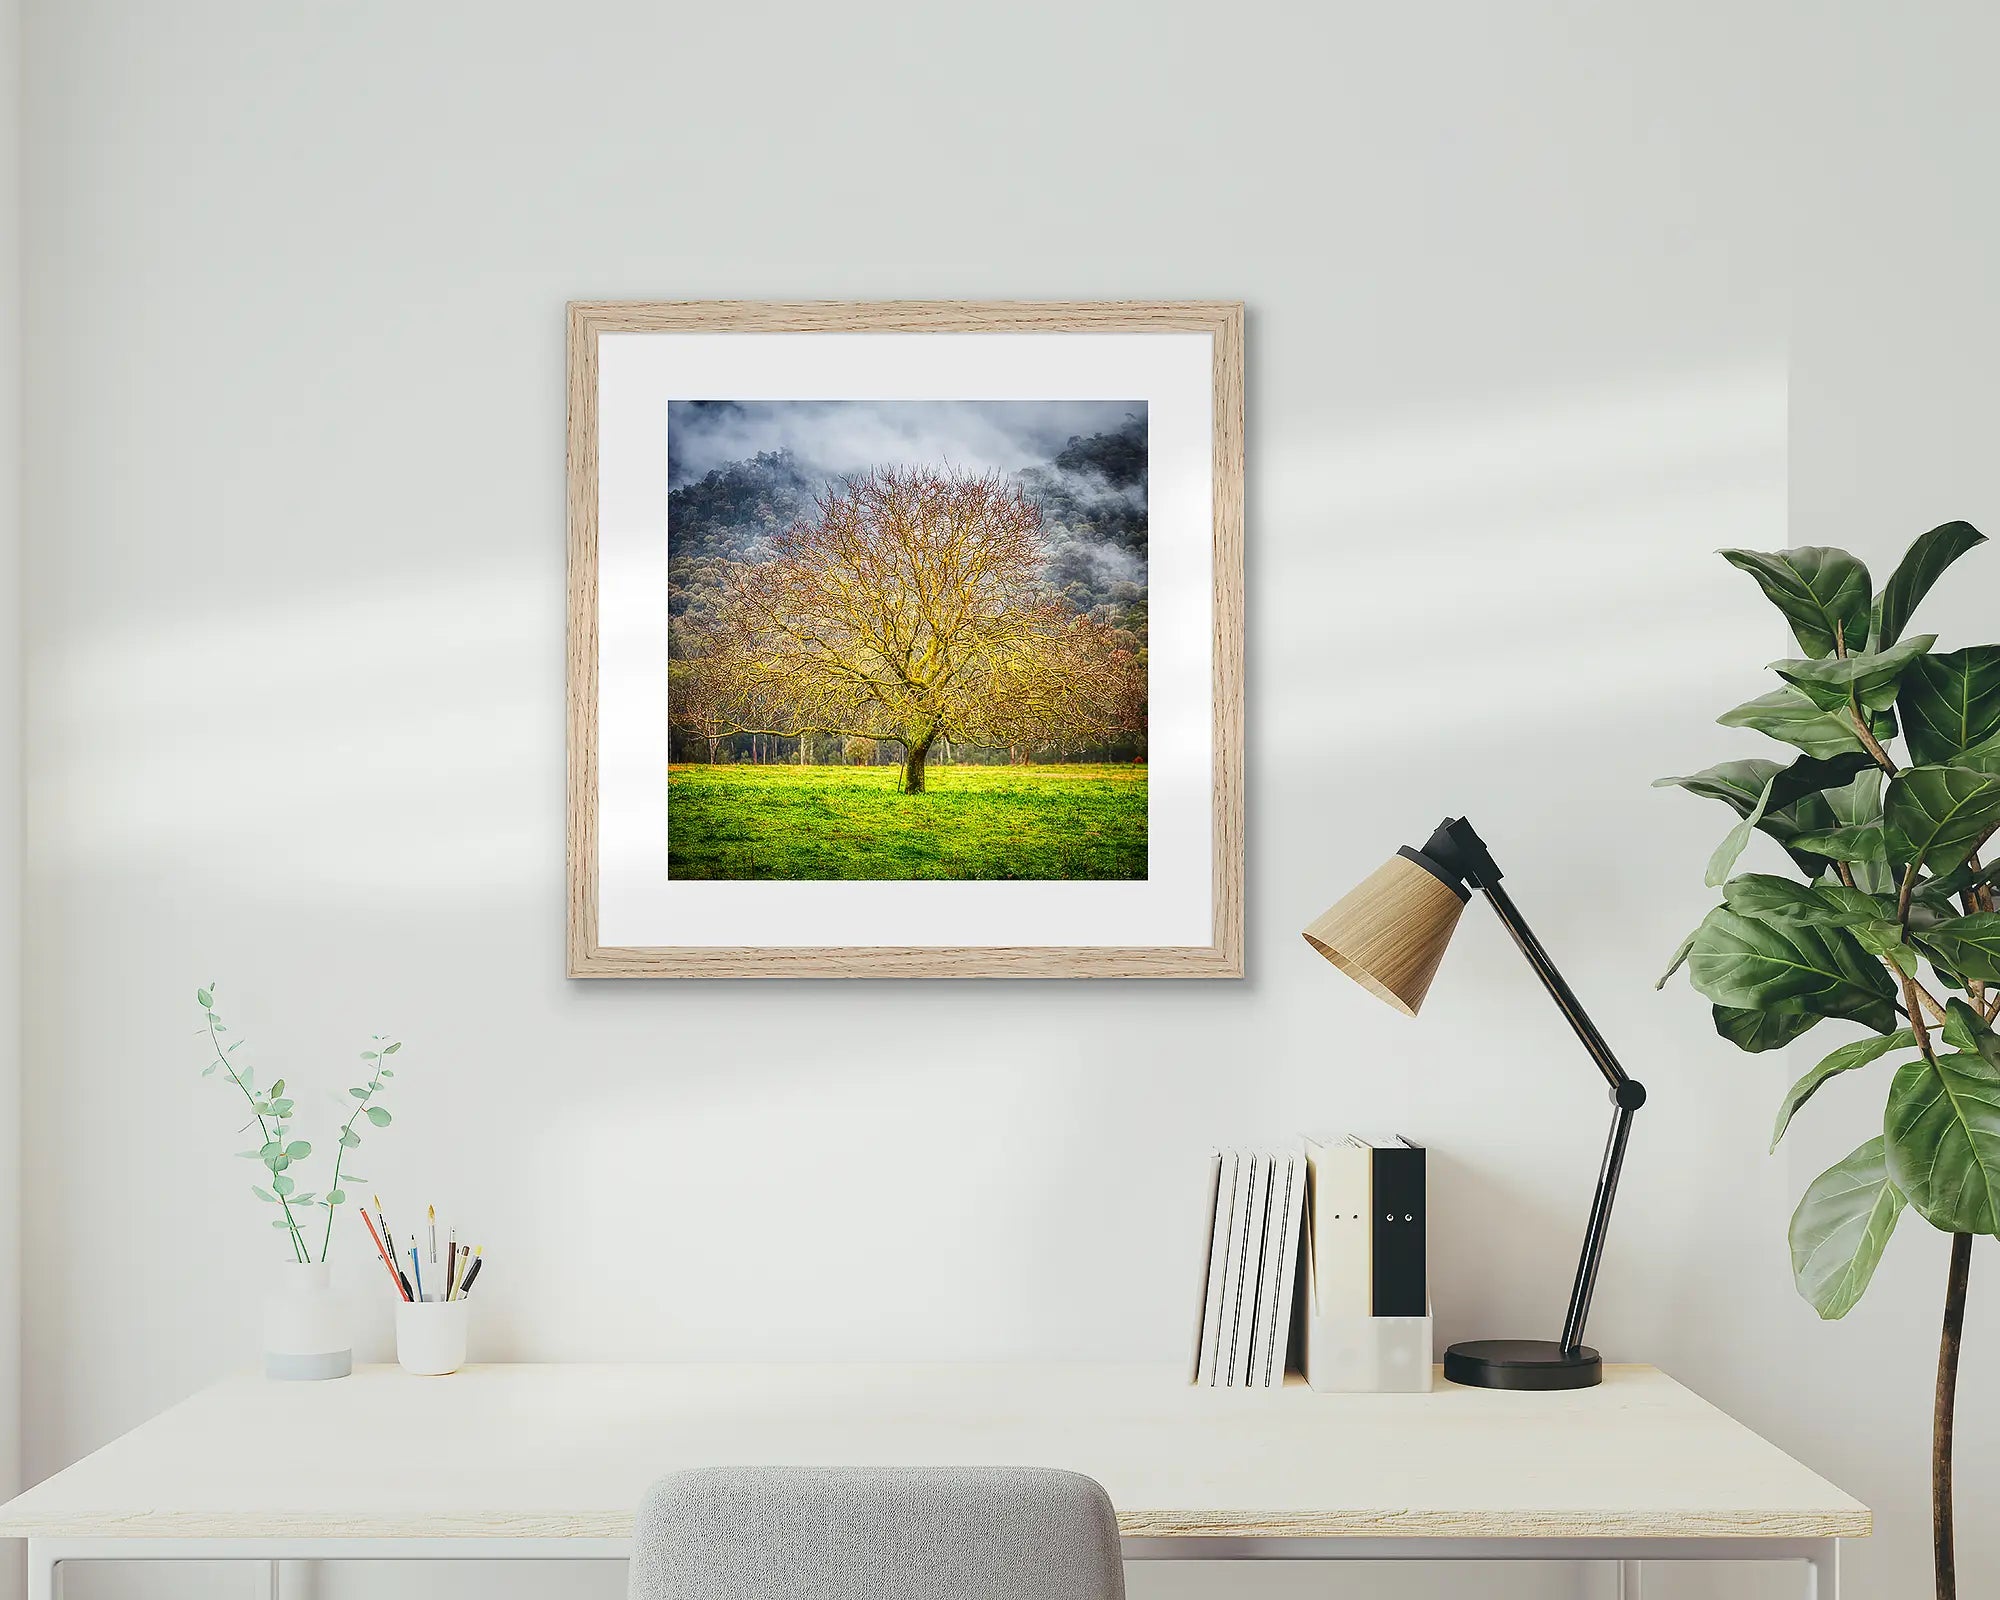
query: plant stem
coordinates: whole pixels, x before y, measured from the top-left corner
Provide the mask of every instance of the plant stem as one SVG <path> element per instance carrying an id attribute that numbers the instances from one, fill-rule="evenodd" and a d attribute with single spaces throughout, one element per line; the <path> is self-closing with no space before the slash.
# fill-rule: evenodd
<path id="1" fill-rule="evenodd" d="M 1932 1458 L 1932 1501 L 1936 1600 L 1956 1600 L 1953 1501 L 1953 1446 L 1956 1386 L 1973 1236 L 1957 1232 L 1953 1236 L 1939 1355 L 1934 1406 Z"/>
<path id="2" fill-rule="evenodd" d="M 219 1062 L 250 1104 L 264 1144 L 271 1142 L 271 1135 L 262 1113 L 258 1111 L 255 1097 L 237 1074 L 215 1032 L 215 1017 L 212 1008 L 206 1010 L 206 1023 L 212 1047 Z M 297 1260 L 302 1264 L 310 1264 L 312 1257 L 285 1196 L 279 1194 L 278 1201 L 281 1206 Z"/>
<path id="3" fill-rule="evenodd" d="M 380 1080 L 378 1059 L 377 1071 L 371 1078 L 368 1095 L 358 1101 L 337 1142 L 335 1165 L 328 1195 L 340 1192 L 342 1170 L 347 1147 L 346 1136 L 366 1108 Z M 329 1200 L 326 1227 L 319 1259 L 324 1264 L 329 1249 L 334 1215 L 337 1206 Z"/>
<path id="4" fill-rule="evenodd" d="M 1850 717 L 1859 740 L 1883 771 L 1892 778 L 1897 775 L 1899 768 L 1869 728 L 1866 718 L 1861 711 L 1856 696 L 1851 693 L 1849 707 Z"/>

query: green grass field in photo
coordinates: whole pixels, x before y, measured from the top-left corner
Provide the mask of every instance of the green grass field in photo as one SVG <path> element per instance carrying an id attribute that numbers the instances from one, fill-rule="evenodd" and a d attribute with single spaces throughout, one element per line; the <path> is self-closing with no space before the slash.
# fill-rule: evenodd
<path id="1" fill-rule="evenodd" d="M 669 876 L 674 879 L 849 880 L 1125 880 L 1147 878 L 1147 769 L 1144 765 L 932 766 L 922 794 L 899 793 L 900 767 L 731 765 L 673 765 L 669 778 Z"/>

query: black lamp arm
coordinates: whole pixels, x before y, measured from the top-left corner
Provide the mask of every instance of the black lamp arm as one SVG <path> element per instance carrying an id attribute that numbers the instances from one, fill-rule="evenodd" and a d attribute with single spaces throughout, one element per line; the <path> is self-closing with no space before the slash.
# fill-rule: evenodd
<path id="1" fill-rule="evenodd" d="M 1483 892 L 1500 920 L 1553 999 L 1609 1086 L 1614 1113 L 1588 1219 L 1577 1271 L 1561 1335 L 1561 1346 L 1566 1354 L 1581 1346 L 1634 1114 L 1646 1102 L 1646 1089 L 1626 1072 L 1499 881 L 1502 875 L 1483 842 L 1464 819 L 1452 819 L 1443 824 L 1423 850 Z"/>

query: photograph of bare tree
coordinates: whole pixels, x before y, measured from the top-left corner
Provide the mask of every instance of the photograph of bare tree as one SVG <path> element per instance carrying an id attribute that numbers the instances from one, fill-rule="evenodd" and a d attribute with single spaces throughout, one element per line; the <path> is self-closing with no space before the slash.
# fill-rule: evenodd
<path id="1" fill-rule="evenodd" d="M 1134 880 L 1148 877 L 1147 722 L 1147 404 L 1143 401 L 686 401 L 671 402 L 668 417 L 668 871 L 671 879 L 860 880 Z"/>

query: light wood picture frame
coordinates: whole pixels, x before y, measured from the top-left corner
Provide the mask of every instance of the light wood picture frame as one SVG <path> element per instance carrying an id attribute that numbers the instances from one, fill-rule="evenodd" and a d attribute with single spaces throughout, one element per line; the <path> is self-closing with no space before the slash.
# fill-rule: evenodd
<path id="1" fill-rule="evenodd" d="M 1244 970 L 1243 308 L 1236 302 L 580 302 L 568 306 L 568 974 L 573 977 L 1142 977 L 1239 978 Z M 1167 773 L 1159 710 L 1141 698 L 1138 773 L 1151 775 L 1150 835 L 1141 836 L 1142 870 L 1078 873 L 1139 880 L 1113 883 L 972 882 L 717 883 L 668 879 L 758 875 L 668 868 L 666 789 L 686 777 L 685 817 L 696 817 L 695 787 L 733 774 L 672 764 L 667 649 L 650 661 L 631 641 L 667 639 L 668 416 L 675 407 L 748 408 L 758 417 L 791 405 L 1083 406 L 1138 393 L 1158 370 L 1142 461 L 1142 574 L 1152 571 L 1151 669 L 1140 656 L 1140 695 L 1161 690 L 1168 671 L 1201 688 L 1205 717 L 1172 717 L 1188 759 Z M 1186 636 L 1164 641 L 1162 513 L 1180 507 L 1175 610 Z M 933 904 L 955 908 L 907 942 L 894 942 L 895 918 Z M 925 751 L 890 733 L 905 787 L 924 788 Z M 939 929 L 982 929 L 988 903 L 1001 938 L 942 943 Z M 1037 919 L 1070 932 L 1063 943 L 1019 938 Z M 846 913 L 855 906 L 856 943 L 821 936 Z M 825 743 L 801 735 L 795 746 L 801 773 Z M 1176 915 L 1154 917 L 1139 892 L 1157 895 Z M 634 782 L 659 786 L 658 819 Z M 1004 396 L 1047 393 L 1079 398 L 1014 402 Z M 1060 379 L 1023 389 L 1039 366 Z M 1175 443 L 1174 472 L 1162 471 L 1162 445 Z M 716 938 L 701 919 L 719 907 Z M 1143 942 L 1159 926 L 1172 942 Z M 841 374 L 868 373 L 859 390 Z"/>

